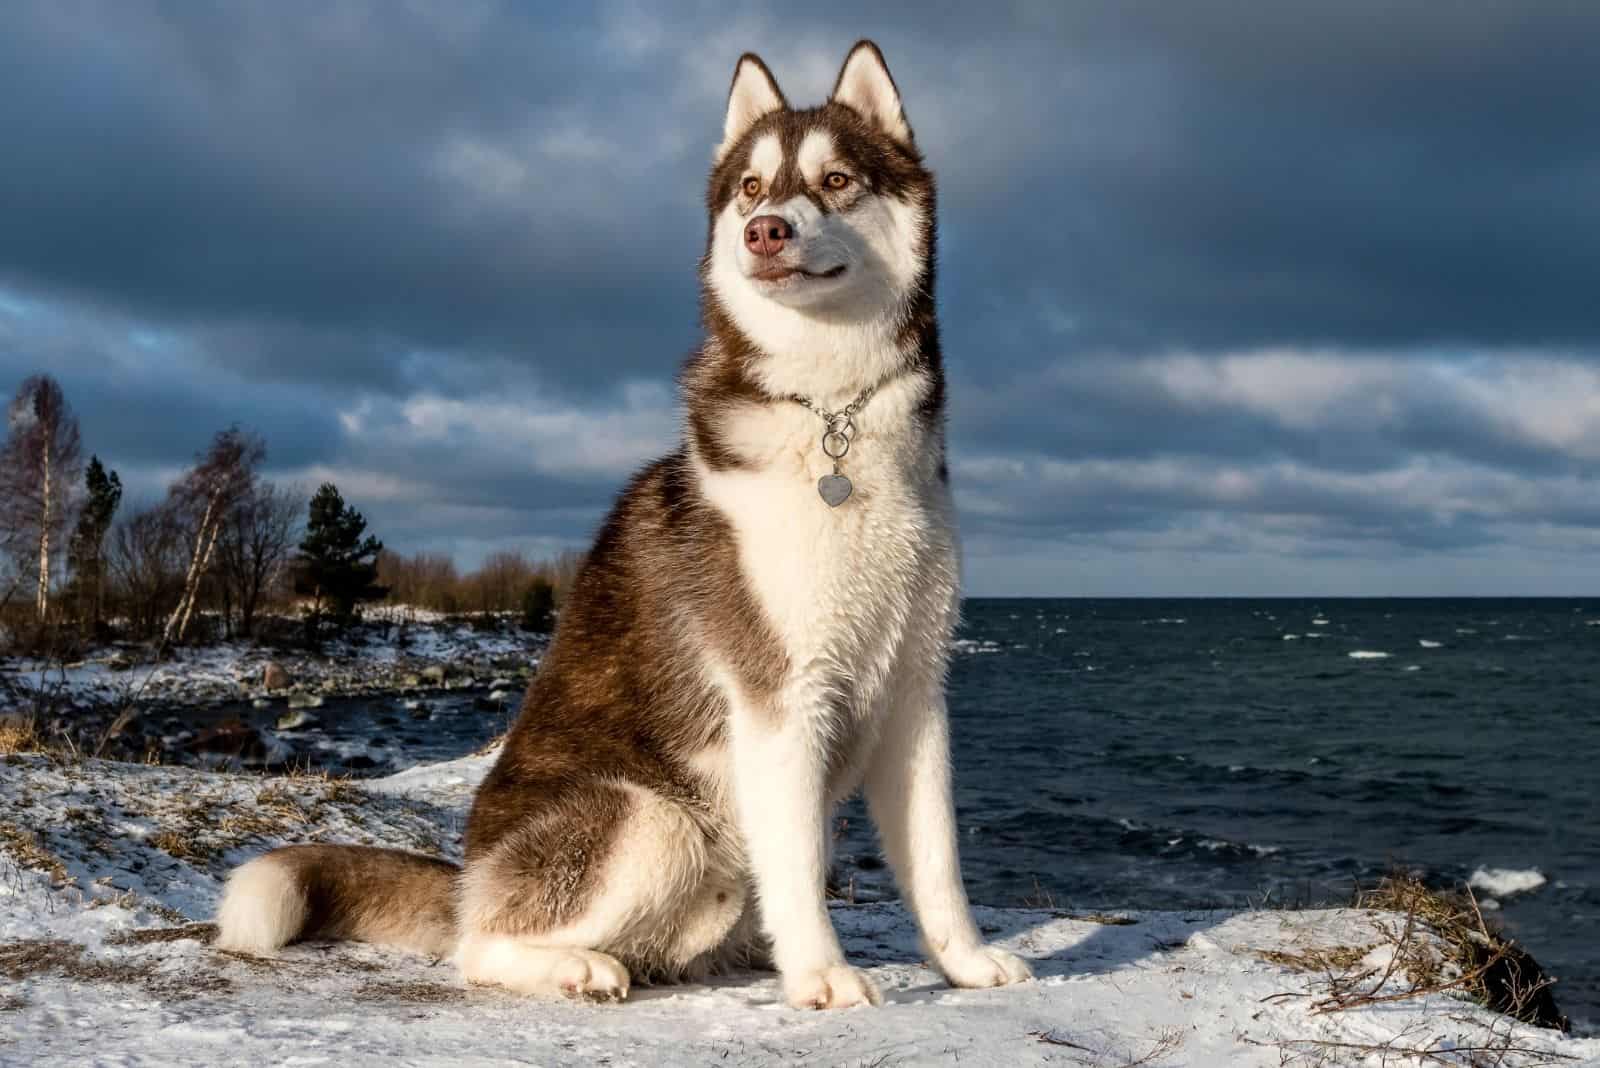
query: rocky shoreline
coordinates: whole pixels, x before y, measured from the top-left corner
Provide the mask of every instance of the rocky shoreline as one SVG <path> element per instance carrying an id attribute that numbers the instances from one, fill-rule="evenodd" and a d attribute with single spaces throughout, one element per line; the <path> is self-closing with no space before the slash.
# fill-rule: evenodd
<path id="1" fill-rule="evenodd" d="M 26 725 L 47 744 L 80 754 L 119 759 L 187 763 L 195 752 L 252 757 L 254 763 L 271 764 L 271 748 L 246 721 L 260 718 L 249 713 L 278 709 L 278 729 L 291 730 L 309 721 L 327 702 L 396 698 L 415 710 L 441 695 L 473 696 L 487 710 L 514 709 L 535 669 L 549 636 L 520 630 L 512 616 L 367 623 L 314 652 L 280 643 L 233 641 L 177 649 L 158 662 L 148 648 L 126 644 L 105 646 L 75 660 L 0 659 L 0 724 Z"/>

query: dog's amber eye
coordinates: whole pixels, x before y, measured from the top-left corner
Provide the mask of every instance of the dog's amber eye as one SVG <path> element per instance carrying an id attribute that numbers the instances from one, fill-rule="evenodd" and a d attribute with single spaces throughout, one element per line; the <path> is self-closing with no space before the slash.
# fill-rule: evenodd
<path id="1" fill-rule="evenodd" d="M 758 195 L 761 189 L 761 180 L 759 177 L 751 176 L 744 179 L 742 185 L 744 194 L 751 197 Z"/>
<path id="2" fill-rule="evenodd" d="M 825 178 L 825 185 L 831 190 L 837 191 L 845 189 L 850 183 L 851 180 L 849 176 L 841 172 L 829 172 Z"/>

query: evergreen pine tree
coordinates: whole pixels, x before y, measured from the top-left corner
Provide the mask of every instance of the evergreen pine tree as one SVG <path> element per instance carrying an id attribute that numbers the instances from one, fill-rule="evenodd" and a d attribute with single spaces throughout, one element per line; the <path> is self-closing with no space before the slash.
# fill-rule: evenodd
<path id="1" fill-rule="evenodd" d="M 92 456 L 85 473 L 86 498 L 71 540 L 69 556 L 80 601 L 80 616 L 91 629 L 98 629 L 102 618 L 104 577 L 104 543 L 122 496 L 120 477 L 115 471 L 107 471 L 96 456 Z"/>
<path id="2" fill-rule="evenodd" d="M 525 590 L 521 599 L 523 629 L 541 633 L 549 633 L 552 628 L 555 607 L 554 588 L 548 579 L 541 575 L 535 577 Z"/>
<path id="3" fill-rule="evenodd" d="M 299 544 L 297 589 L 313 598 L 307 610 L 307 635 L 314 640 L 324 619 L 343 630 L 357 617 L 359 602 L 382 599 L 388 590 L 376 584 L 378 555 L 384 547 L 376 537 L 367 534 L 365 517 L 344 502 L 335 485 L 324 482 L 310 502 L 305 538 Z"/>

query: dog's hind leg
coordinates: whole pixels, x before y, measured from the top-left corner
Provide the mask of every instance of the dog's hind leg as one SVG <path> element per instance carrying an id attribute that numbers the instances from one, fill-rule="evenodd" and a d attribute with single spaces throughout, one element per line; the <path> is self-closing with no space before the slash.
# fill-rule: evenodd
<path id="1" fill-rule="evenodd" d="M 606 782 L 568 787 L 541 799 L 537 808 L 479 856 L 468 860 L 462 882 L 460 966 L 467 982 L 497 985 L 525 994 L 620 999 L 628 993 L 631 971 L 640 978 L 681 974 L 720 945 L 739 918 L 746 897 L 736 882 L 721 875 L 708 834 L 685 804 L 631 783 Z"/>

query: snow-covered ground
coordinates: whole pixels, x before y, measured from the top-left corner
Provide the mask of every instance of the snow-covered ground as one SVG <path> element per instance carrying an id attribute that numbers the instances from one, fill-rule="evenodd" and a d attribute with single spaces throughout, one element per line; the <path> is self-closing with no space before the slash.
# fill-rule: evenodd
<path id="1" fill-rule="evenodd" d="M 201 705 L 261 696 L 267 692 L 265 673 L 269 663 L 282 667 L 287 683 L 279 689 L 344 695 L 489 683 L 495 676 L 529 673 L 546 638 L 518 629 L 514 617 L 489 617 L 477 627 L 459 619 L 426 618 L 367 621 L 343 638 L 328 640 L 319 652 L 271 648 L 240 639 L 193 647 L 176 647 L 161 661 L 141 647 L 103 647 L 73 661 L 0 657 L 0 681 L 19 692 L 52 694 L 74 705 L 123 704 L 131 700 L 168 705 Z"/>
<path id="2" fill-rule="evenodd" d="M 177 768 L 12 755 L 0 765 L 0 1064 L 110 1064 L 329 1063 L 609 1065 L 1234 1065 L 1416 1063 L 1366 1047 L 1433 1047 L 1436 1064 L 1600 1063 L 1600 1040 L 1578 1040 L 1522 1025 L 1441 993 L 1320 1016 L 1311 1009 L 1326 976 L 1285 966 L 1320 949 L 1371 947 L 1386 916 L 1353 910 L 1160 913 L 1082 916 L 1055 910 L 978 910 L 989 936 L 1033 961 L 1038 981 L 1002 991 L 951 991 L 920 961 L 912 924 L 897 905 L 838 905 L 833 914 L 852 960 L 869 969 L 887 994 L 885 1007 L 824 1014 L 787 1009 L 769 974 L 738 975 L 703 985 L 638 989 L 620 1006 L 533 1002 L 460 983 L 450 964 L 352 944 L 295 946 L 271 960 L 225 955 L 209 948 L 209 918 L 229 866 L 286 840 L 377 842 L 453 854 L 470 795 L 490 759 L 481 755 L 357 784 L 314 777 L 267 778 Z M 1509 1045 L 1527 1051 L 1491 1061 L 1454 1048 Z"/>

